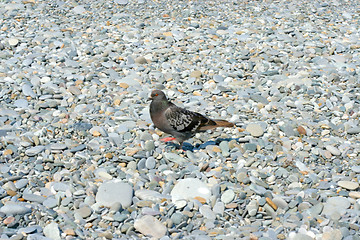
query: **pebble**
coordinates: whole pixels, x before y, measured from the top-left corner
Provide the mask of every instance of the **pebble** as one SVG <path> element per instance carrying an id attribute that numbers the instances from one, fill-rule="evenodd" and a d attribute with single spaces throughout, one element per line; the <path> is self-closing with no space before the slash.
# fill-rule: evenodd
<path id="1" fill-rule="evenodd" d="M 10 202 L 0 208 L 0 212 L 1 212 L 7 215 L 23 215 L 31 212 L 31 209 L 19 203 L 14 203 Z"/>
<path id="2" fill-rule="evenodd" d="M 92 212 L 91 208 L 86 206 L 83 207 L 76 210 L 75 209 L 75 213 L 79 214 L 82 218 L 86 218 L 90 216 Z"/>
<path id="3" fill-rule="evenodd" d="M 229 189 L 230 190 L 226 190 L 221 196 L 221 200 L 224 204 L 228 204 L 229 202 L 230 204 L 231 200 L 232 202 L 235 196 L 235 194 L 233 190 Z"/>
<path id="4" fill-rule="evenodd" d="M 57 240 L 61 240 L 60 231 L 57 223 L 53 222 L 51 222 L 51 223 L 45 226 L 43 230 L 45 236 L 51 239 Z"/>
<path id="5" fill-rule="evenodd" d="M 338 186 L 339 186 L 346 189 L 351 190 L 355 190 L 359 187 L 359 183 L 358 182 L 346 181 L 340 181 L 338 182 Z"/>
<path id="6" fill-rule="evenodd" d="M 246 205 L 246 210 L 247 210 L 249 215 L 251 216 L 255 216 L 257 214 L 258 208 L 258 204 L 256 200 L 252 200 L 252 202 L 251 200 L 247 206 Z"/>
<path id="7" fill-rule="evenodd" d="M 36 96 L 36 95 L 32 88 L 29 84 L 24 84 L 22 87 L 22 91 L 25 96 L 29 96 L 33 98 L 37 97 Z"/>
<path id="8" fill-rule="evenodd" d="M 255 137 L 259 137 L 263 135 L 264 133 L 263 129 L 262 128 L 259 124 L 251 123 L 252 124 L 248 124 L 247 128 L 246 126 L 246 131 L 250 133 L 251 135 Z"/>
<path id="9" fill-rule="evenodd" d="M 327 145 L 326 148 L 332 155 L 339 156 L 341 153 L 336 147 L 329 145 Z"/>
<path id="10" fill-rule="evenodd" d="M 211 191 L 210 190 L 206 184 L 198 179 L 194 178 L 185 178 L 187 179 L 182 179 L 177 182 L 172 190 L 170 194 L 172 199 L 172 202 L 176 202 L 180 200 L 191 200 L 195 198 L 195 197 L 199 197 L 203 198 L 207 201 L 208 201 L 211 195 Z"/>
<path id="11" fill-rule="evenodd" d="M 14 46 L 18 45 L 19 41 L 17 38 L 10 38 L 8 41 L 10 46 Z"/>
<path id="12" fill-rule="evenodd" d="M 36 147 L 32 147 L 26 150 L 25 153 L 28 156 L 34 156 L 42 152 L 45 148 L 45 146 L 34 146 Z"/>
<path id="13" fill-rule="evenodd" d="M 134 225 L 135 229 L 141 233 L 147 236 L 150 236 L 158 239 L 163 237 L 166 233 L 167 229 L 166 228 L 159 220 L 152 216 L 146 215 L 140 218 L 135 220 Z"/>
<path id="14" fill-rule="evenodd" d="M 215 220 L 216 216 L 214 212 L 211 210 L 210 206 L 206 205 L 202 205 L 199 210 L 200 212 L 206 219 Z"/>
<path id="15" fill-rule="evenodd" d="M 108 207 L 111 207 L 114 203 L 119 202 L 125 208 L 129 207 L 132 203 L 133 191 L 132 187 L 127 183 L 117 180 L 111 180 L 100 185 L 96 195 L 96 202 L 100 205 Z"/>

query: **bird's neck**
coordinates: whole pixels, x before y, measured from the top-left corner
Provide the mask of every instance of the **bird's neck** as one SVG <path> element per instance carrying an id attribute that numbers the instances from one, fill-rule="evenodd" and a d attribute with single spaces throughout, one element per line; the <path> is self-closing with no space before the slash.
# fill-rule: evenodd
<path id="1" fill-rule="evenodd" d="M 167 100 L 155 100 L 151 102 L 150 106 L 151 112 L 155 113 L 156 112 L 161 112 L 167 109 L 171 103 Z"/>

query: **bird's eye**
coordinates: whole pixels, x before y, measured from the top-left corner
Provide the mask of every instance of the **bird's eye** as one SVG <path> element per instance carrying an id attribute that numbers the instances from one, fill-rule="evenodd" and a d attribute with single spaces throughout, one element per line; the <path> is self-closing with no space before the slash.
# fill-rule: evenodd
<path id="1" fill-rule="evenodd" d="M 158 96 L 158 94 L 155 94 L 155 96 Z"/>

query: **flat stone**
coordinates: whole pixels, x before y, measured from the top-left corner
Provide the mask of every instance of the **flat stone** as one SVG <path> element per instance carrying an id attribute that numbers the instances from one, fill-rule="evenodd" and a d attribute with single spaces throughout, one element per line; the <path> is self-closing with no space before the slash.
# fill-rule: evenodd
<path id="1" fill-rule="evenodd" d="M 328 232 L 324 232 L 322 235 L 322 240 L 339 240 L 343 239 L 343 237 L 341 231 L 339 229 L 335 229 L 333 230 Z"/>
<path id="2" fill-rule="evenodd" d="M 353 171 L 356 173 L 360 173 L 360 165 L 355 165 L 357 166 L 352 166 L 351 169 Z"/>
<path id="3" fill-rule="evenodd" d="M 327 145 L 326 147 L 326 151 L 327 150 L 333 155 L 337 156 L 341 155 L 341 153 L 338 149 L 338 148 L 335 147 L 330 145 Z"/>
<path id="4" fill-rule="evenodd" d="M 84 144 L 79 144 L 79 145 L 74 147 L 69 150 L 69 151 L 73 153 L 83 151 L 85 148 L 86 150 L 86 145 Z"/>
<path id="5" fill-rule="evenodd" d="M 130 2 L 127 0 L 115 0 L 114 2 L 117 4 L 122 5 L 126 5 Z"/>
<path id="6" fill-rule="evenodd" d="M 75 7 L 74 6 L 73 11 L 77 14 L 84 14 L 86 11 L 87 10 L 83 7 L 85 6 L 79 5 Z"/>
<path id="7" fill-rule="evenodd" d="M 247 125 L 246 130 L 248 132 L 253 136 L 256 137 L 262 136 L 264 133 L 263 129 L 262 129 L 261 125 L 255 123 L 251 123 Z"/>
<path id="8" fill-rule="evenodd" d="M 50 148 L 53 150 L 63 150 L 67 148 L 67 146 L 65 144 L 61 143 L 53 143 L 55 144 L 51 144 Z"/>
<path id="9" fill-rule="evenodd" d="M 328 197 L 326 204 L 324 204 L 324 207 L 322 213 L 328 216 L 330 216 L 334 213 L 336 212 L 340 214 L 340 215 L 345 213 L 346 211 L 350 206 L 350 202 L 347 198 L 343 197 L 330 197 L 329 199 Z"/>
<path id="10" fill-rule="evenodd" d="M 258 204 L 256 200 L 251 200 L 247 206 L 246 207 L 247 210 L 250 216 L 255 216 L 257 213 L 259 205 Z"/>
<path id="11" fill-rule="evenodd" d="M 166 196 L 158 192 L 153 190 L 144 189 L 140 189 L 135 191 L 135 196 L 142 200 L 148 200 L 152 201 L 157 202 L 164 198 L 169 197 L 171 196 Z"/>
<path id="12" fill-rule="evenodd" d="M 51 222 L 51 223 L 45 226 L 43 230 L 45 236 L 51 239 L 56 240 L 61 240 L 60 233 L 60 231 L 57 223 L 53 222 Z"/>
<path id="13" fill-rule="evenodd" d="M 29 84 L 24 84 L 22 87 L 22 91 L 25 96 L 29 96 L 33 98 L 37 97 L 36 96 L 35 92 L 33 90 Z"/>
<path id="14" fill-rule="evenodd" d="M 182 165 L 187 162 L 186 159 L 174 153 L 165 152 L 164 155 L 164 156 L 167 160 L 180 164 L 178 165 Z"/>
<path id="15" fill-rule="evenodd" d="M 272 200 L 273 203 L 278 207 L 283 209 L 287 209 L 288 208 L 288 204 L 283 198 L 279 197 L 274 197 Z"/>
<path id="16" fill-rule="evenodd" d="M 196 70 L 190 73 L 190 77 L 199 78 L 201 77 L 202 73 L 201 71 Z"/>
<path id="17" fill-rule="evenodd" d="M 250 98 L 256 102 L 259 102 L 264 104 L 268 104 L 269 102 L 266 98 L 260 95 L 256 94 L 252 94 L 251 96 L 250 94 Z"/>
<path id="18" fill-rule="evenodd" d="M 22 205 L 23 204 L 9 202 L 9 203 L 0 208 L 0 212 L 1 212 L 7 215 L 23 215 L 31 212 L 31 209 Z"/>
<path id="19" fill-rule="evenodd" d="M 215 220 L 216 216 L 216 214 L 211 210 L 210 206 L 206 205 L 202 205 L 199 210 L 200 212 L 206 219 Z"/>
<path id="20" fill-rule="evenodd" d="M 147 169 L 154 169 L 156 165 L 156 161 L 155 158 L 151 157 L 150 157 L 146 160 L 145 165 Z"/>
<path id="21" fill-rule="evenodd" d="M 358 199 L 360 198 L 360 192 L 358 191 L 350 191 L 349 193 L 349 197 L 353 198 Z"/>
<path id="22" fill-rule="evenodd" d="M 58 206 L 58 202 L 55 198 L 51 197 L 48 197 L 43 203 L 44 206 L 50 209 L 54 208 Z"/>
<path id="23" fill-rule="evenodd" d="M 114 203 L 119 202 L 125 208 L 129 207 L 131 205 L 132 201 L 133 194 L 133 190 L 132 188 L 128 183 L 122 182 L 116 179 L 117 180 L 112 180 L 101 184 L 96 195 L 96 202 L 101 205 L 108 207 L 111 207 Z"/>
<path id="24" fill-rule="evenodd" d="M 340 181 L 336 184 L 341 187 L 349 190 L 355 190 L 359 187 L 359 183 L 351 181 Z"/>
<path id="25" fill-rule="evenodd" d="M 21 179 L 17 181 L 16 180 L 15 186 L 17 189 L 21 189 L 25 187 L 29 182 L 29 180 L 27 179 Z"/>
<path id="26" fill-rule="evenodd" d="M 46 199 L 45 197 L 34 194 L 24 193 L 23 196 L 24 199 L 28 201 L 33 202 L 43 203 Z"/>
<path id="27" fill-rule="evenodd" d="M 206 184 L 200 180 L 195 178 L 185 178 L 187 179 L 182 179 L 177 182 L 171 192 L 172 202 L 175 202 L 181 200 L 191 200 L 195 198 L 195 197 L 199 197 L 203 198 L 207 201 L 208 201 L 211 195 L 211 191 L 210 190 Z"/>
<path id="28" fill-rule="evenodd" d="M 28 108 L 28 104 L 29 104 L 27 100 L 25 99 L 18 99 L 14 101 L 14 105 L 19 108 Z"/>
<path id="29" fill-rule="evenodd" d="M 228 157 L 230 155 L 229 150 L 230 150 L 229 147 L 229 142 L 225 141 L 222 141 L 219 145 L 220 148 L 222 152 L 222 154 L 224 157 Z"/>
<path id="30" fill-rule="evenodd" d="M 255 152 L 257 149 L 257 145 L 253 143 L 245 143 L 244 146 L 245 151 L 246 150 Z"/>
<path id="31" fill-rule="evenodd" d="M 147 236 L 150 236 L 158 239 L 163 237 L 164 236 L 165 236 L 167 230 L 165 226 L 159 220 L 152 216 L 146 215 L 142 217 L 136 220 L 135 219 L 134 225 L 135 229 L 141 233 Z"/>
<path id="32" fill-rule="evenodd" d="M 223 193 L 221 197 L 221 201 L 225 204 L 227 204 L 234 200 L 235 195 L 234 191 L 232 189 L 228 189 L 230 190 L 227 190 Z"/>
<path id="33" fill-rule="evenodd" d="M 146 64 L 147 62 L 147 60 L 143 57 L 138 57 L 135 59 L 135 63 L 140 64 Z"/>
<path id="34" fill-rule="evenodd" d="M 350 134 L 359 134 L 360 132 L 360 127 L 356 126 L 358 127 L 353 127 L 347 130 L 347 133 Z"/>
<path id="35" fill-rule="evenodd" d="M 92 212 L 91 208 L 87 206 L 83 206 L 85 207 L 82 207 L 78 209 L 77 209 L 74 211 L 82 217 L 82 218 L 86 218 L 90 216 Z"/>
<path id="36" fill-rule="evenodd" d="M 28 156 L 34 156 L 42 152 L 45 148 L 45 146 L 38 145 L 40 146 L 31 147 L 31 148 L 26 150 L 25 153 Z"/>
<path id="37" fill-rule="evenodd" d="M 10 38 L 8 41 L 8 42 L 10 46 L 14 46 L 18 45 L 19 41 L 17 38 Z"/>
<path id="38" fill-rule="evenodd" d="M 220 214 L 222 216 L 224 214 L 225 206 L 223 202 L 218 202 L 214 205 L 213 210 L 213 212 L 216 214 Z"/>

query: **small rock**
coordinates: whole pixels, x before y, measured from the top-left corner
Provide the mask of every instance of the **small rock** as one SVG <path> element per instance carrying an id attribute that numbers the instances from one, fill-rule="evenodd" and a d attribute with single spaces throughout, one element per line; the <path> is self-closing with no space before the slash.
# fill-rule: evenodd
<path id="1" fill-rule="evenodd" d="M 147 62 L 147 60 L 143 57 L 138 57 L 135 59 L 135 63 L 140 64 L 146 64 Z"/>
<path id="2" fill-rule="evenodd" d="M 0 212 L 1 212 L 7 215 L 21 215 L 32 212 L 31 211 L 31 209 L 21 205 L 21 204 L 10 202 L 12 203 L 7 203 L 7 204 L 0 208 Z"/>
<path id="3" fill-rule="evenodd" d="M 101 205 L 108 207 L 111 207 L 113 203 L 119 202 L 125 208 L 129 207 L 132 203 L 133 191 L 132 187 L 127 183 L 119 181 L 120 180 L 111 180 L 100 185 L 100 186 L 96 195 L 96 202 Z"/>
<path id="4" fill-rule="evenodd" d="M 86 218 L 90 216 L 92 212 L 91 208 L 87 206 L 85 206 L 83 207 L 75 210 L 76 214 L 77 212 L 82 218 Z"/>
<path id="5" fill-rule="evenodd" d="M 35 92 L 33 90 L 29 84 L 24 84 L 22 87 L 22 91 L 25 96 L 30 96 L 31 98 L 35 98 L 36 96 Z"/>
<path id="6" fill-rule="evenodd" d="M 259 124 L 253 123 L 251 123 L 247 125 L 246 130 L 248 132 L 253 136 L 256 137 L 262 136 L 264 132 L 262 128 Z"/>
<path id="7" fill-rule="evenodd" d="M 25 153 L 28 156 L 34 156 L 38 154 L 44 150 L 45 148 L 45 146 L 38 145 L 40 146 L 36 146 L 26 150 Z"/>
<path id="8" fill-rule="evenodd" d="M 172 201 L 175 202 L 179 200 L 191 200 L 195 198 L 196 197 L 201 197 L 208 201 L 211 195 L 211 191 L 205 183 L 198 179 L 192 178 L 185 178 L 187 179 L 182 179 L 177 182 L 171 192 Z"/>
<path id="9" fill-rule="evenodd" d="M 74 7 L 73 11 L 77 14 L 82 14 L 86 12 L 86 9 L 83 7 L 85 6 L 79 5 L 75 7 Z"/>
<path id="10" fill-rule="evenodd" d="M 257 201 L 255 200 L 251 200 L 247 206 L 246 207 L 247 210 L 250 216 L 255 216 L 257 214 L 258 208 L 259 207 Z"/>
<path id="11" fill-rule="evenodd" d="M 351 190 L 355 190 L 359 187 L 359 183 L 350 181 L 339 181 L 338 183 L 338 187 L 339 186 L 346 189 Z"/>
<path id="12" fill-rule="evenodd" d="M 214 212 L 211 210 L 210 206 L 206 205 L 202 205 L 199 210 L 200 212 L 206 219 L 215 220 L 216 216 Z"/>
<path id="13" fill-rule="evenodd" d="M 348 135 L 349 134 L 359 134 L 360 132 L 360 127 L 353 127 L 347 130 Z"/>
<path id="14" fill-rule="evenodd" d="M 187 162 L 186 159 L 174 153 L 165 152 L 164 155 L 164 157 L 168 160 L 179 164 L 180 165 L 181 165 Z"/>
<path id="15" fill-rule="evenodd" d="M 358 199 L 360 198 L 360 192 L 356 191 L 350 191 L 349 193 L 349 197 L 353 198 Z"/>
<path id="16" fill-rule="evenodd" d="M 227 204 L 231 202 L 231 200 L 232 202 L 235 196 L 235 194 L 233 190 L 229 189 L 230 190 L 227 190 L 223 193 L 221 197 L 221 201 L 225 204 Z"/>
<path id="17" fill-rule="evenodd" d="M 326 151 L 327 150 L 333 155 L 337 156 L 341 155 L 341 153 L 336 147 L 329 145 L 327 145 L 326 147 Z"/>
<path id="18" fill-rule="evenodd" d="M 145 235 L 150 236 L 156 238 L 161 238 L 165 235 L 167 230 L 165 226 L 159 220 L 154 217 L 149 215 L 145 215 L 139 219 L 135 220 L 134 225 L 135 229 L 141 233 Z"/>
<path id="19" fill-rule="evenodd" d="M 60 231 L 57 223 L 53 222 L 51 222 L 51 223 L 45 226 L 43 230 L 45 236 L 51 239 L 56 240 L 61 240 L 60 233 Z"/>
<path id="20" fill-rule="evenodd" d="M 10 38 L 8 41 L 10 46 L 14 46 L 18 45 L 19 41 L 18 39 L 14 38 Z"/>
<path id="21" fill-rule="evenodd" d="M 197 70 L 194 71 L 190 73 L 190 77 L 199 78 L 202 76 L 202 72 Z"/>

